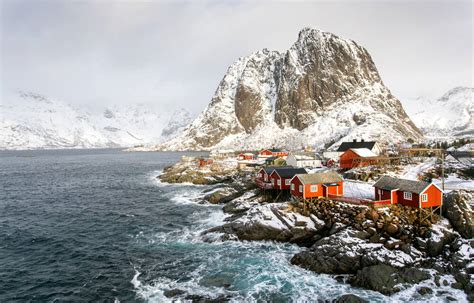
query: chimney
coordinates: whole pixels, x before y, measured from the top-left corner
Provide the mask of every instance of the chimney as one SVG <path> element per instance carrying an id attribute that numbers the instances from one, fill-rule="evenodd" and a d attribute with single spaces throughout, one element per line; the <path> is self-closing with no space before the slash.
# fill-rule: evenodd
<path id="1" fill-rule="evenodd" d="M 357 139 L 353 139 L 353 142 L 357 142 Z"/>

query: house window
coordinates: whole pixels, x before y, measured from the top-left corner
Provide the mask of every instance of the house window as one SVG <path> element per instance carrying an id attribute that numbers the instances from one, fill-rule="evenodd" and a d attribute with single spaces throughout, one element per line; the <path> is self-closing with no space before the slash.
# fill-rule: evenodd
<path id="1" fill-rule="evenodd" d="M 281 185 L 281 180 L 279 179 L 278 178 L 277 183 L 280 187 Z"/>
<path id="2" fill-rule="evenodd" d="M 412 200 L 412 193 L 410 192 L 404 192 L 404 199 L 407 200 Z"/>
<path id="3" fill-rule="evenodd" d="M 295 184 L 291 184 L 291 190 L 295 190 Z"/>
<path id="4" fill-rule="evenodd" d="M 318 191 L 318 186 L 316 185 L 311 185 L 310 189 L 311 193 L 312 191 L 313 193 Z"/>
<path id="5" fill-rule="evenodd" d="M 383 193 L 383 190 L 379 189 L 378 191 L 379 197 L 382 197 Z"/>
<path id="6" fill-rule="evenodd" d="M 264 180 L 267 181 L 268 181 L 268 175 L 265 174 L 264 176 Z"/>
<path id="7" fill-rule="evenodd" d="M 301 185 L 299 185 L 299 192 L 303 192 L 303 186 Z"/>
<path id="8" fill-rule="evenodd" d="M 285 185 L 288 185 L 286 186 L 290 185 L 290 179 L 286 179 L 285 181 Z"/>
<path id="9" fill-rule="evenodd" d="M 422 194 L 421 196 L 422 202 L 427 202 L 428 200 L 428 195 L 426 194 Z"/>

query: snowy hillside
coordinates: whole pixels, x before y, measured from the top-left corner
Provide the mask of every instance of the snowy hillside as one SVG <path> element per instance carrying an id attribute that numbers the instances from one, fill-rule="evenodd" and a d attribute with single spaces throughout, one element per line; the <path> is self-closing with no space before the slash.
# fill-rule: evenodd
<path id="1" fill-rule="evenodd" d="M 404 105 L 409 115 L 415 124 L 424 132 L 427 139 L 439 140 L 443 140 L 451 138 L 474 137 L 474 88 L 464 87 L 457 87 L 452 89 L 439 98 L 434 100 L 423 98 L 419 98 L 412 100 L 405 100 Z"/>
<path id="2" fill-rule="evenodd" d="M 87 108 L 76 108 L 65 103 L 50 99 L 34 93 L 20 93 L 0 103 L 0 149 L 71 148 L 125 147 L 155 143 L 176 135 L 191 121 L 189 113 L 184 110 L 169 110 L 165 112 L 157 111 L 145 105 L 131 105 L 106 108 L 101 111 L 92 111 Z"/>
<path id="3" fill-rule="evenodd" d="M 203 150 L 217 148 L 251 149 L 267 147 L 281 147 L 292 148 L 304 145 L 328 146 L 343 140 L 358 138 L 387 140 L 404 142 L 409 139 L 418 140 L 423 136 L 407 115 L 401 104 L 384 85 L 368 52 L 353 41 L 344 39 L 332 34 L 309 28 L 305 28 L 300 32 L 297 40 L 289 50 L 284 53 L 264 49 L 248 56 L 240 58 L 229 67 L 208 106 L 190 126 L 179 136 L 155 147 L 160 150 Z"/>

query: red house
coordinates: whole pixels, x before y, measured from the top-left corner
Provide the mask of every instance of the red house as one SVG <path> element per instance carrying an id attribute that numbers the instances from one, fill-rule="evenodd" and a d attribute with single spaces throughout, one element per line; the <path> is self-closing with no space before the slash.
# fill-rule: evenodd
<path id="1" fill-rule="evenodd" d="M 343 196 L 344 192 L 344 186 L 342 177 L 336 173 L 332 172 L 324 172 L 326 173 L 303 174 L 296 174 L 290 182 L 291 186 L 291 194 L 296 197 L 299 197 L 304 199 L 308 198 L 323 197 L 327 197 L 330 195 Z"/>
<path id="2" fill-rule="evenodd" d="M 378 156 L 370 150 L 366 148 L 351 148 L 346 151 L 340 155 L 339 167 L 345 169 L 350 169 L 356 167 L 362 167 L 371 165 L 371 161 L 373 158 Z"/>
<path id="3" fill-rule="evenodd" d="M 201 167 L 208 166 L 213 164 L 213 160 L 211 159 L 200 158 L 199 161 L 199 167 Z"/>
<path id="4" fill-rule="evenodd" d="M 237 157 L 238 160 L 253 160 L 255 159 L 255 155 L 252 153 L 240 153 Z"/>
<path id="5" fill-rule="evenodd" d="M 265 149 L 259 152 L 259 156 L 260 158 L 277 157 L 284 157 L 288 156 L 288 152 L 278 149 Z"/>
<path id="6" fill-rule="evenodd" d="M 437 207 L 442 205 L 443 201 L 443 191 L 437 186 L 435 184 L 422 181 L 417 181 L 395 178 L 387 176 L 383 176 L 374 184 L 375 192 L 375 201 L 386 200 L 390 200 L 390 204 L 396 204 L 398 203 L 407 206 L 421 208 Z"/>
<path id="7" fill-rule="evenodd" d="M 307 174 L 307 171 L 303 168 L 290 168 L 286 167 L 288 168 L 275 168 L 271 174 L 270 175 L 270 179 L 273 186 L 273 188 L 281 190 L 289 190 L 290 188 L 290 182 L 293 177 L 297 174 Z"/>

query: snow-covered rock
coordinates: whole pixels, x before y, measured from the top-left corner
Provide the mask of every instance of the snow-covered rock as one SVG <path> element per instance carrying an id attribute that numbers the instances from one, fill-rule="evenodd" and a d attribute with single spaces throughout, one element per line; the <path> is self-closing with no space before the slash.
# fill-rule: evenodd
<path id="1" fill-rule="evenodd" d="M 33 93 L 21 92 L 2 101 L 0 105 L 0 149 L 71 148 L 127 147 L 161 142 L 167 138 L 177 135 L 190 120 L 189 113 L 182 109 L 168 109 L 164 111 L 156 111 L 150 105 L 136 104 L 110 107 L 102 110 L 94 111 L 89 108 L 80 108 Z"/>
<path id="2" fill-rule="evenodd" d="M 299 34 L 298 39 L 288 51 L 281 53 L 265 49 L 239 59 L 229 67 L 209 105 L 189 127 L 179 136 L 155 148 L 162 150 L 206 150 L 217 148 L 251 149 L 276 146 L 283 147 L 292 147 L 306 145 L 324 146 L 355 138 L 379 140 L 404 141 L 410 138 L 416 140 L 421 139 L 421 133 L 406 114 L 401 104 L 382 82 L 374 63 L 367 50 L 353 41 L 340 38 L 333 34 L 305 27 Z"/>
<path id="3" fill-rule="evenodd" d="M 438 99 L 433 100 L 421 97 L 413 100 L 408 100 L 404 101 L 404 105 L 410 117 L 413 121 L 424 133 L 427 139 L 438 140 L 444 140 L 452 138 L 471 138 L 474 134 L 474 97 L 473 99 L 474 88 L 466 87 L 457 87 L 450 90 Z"/>

